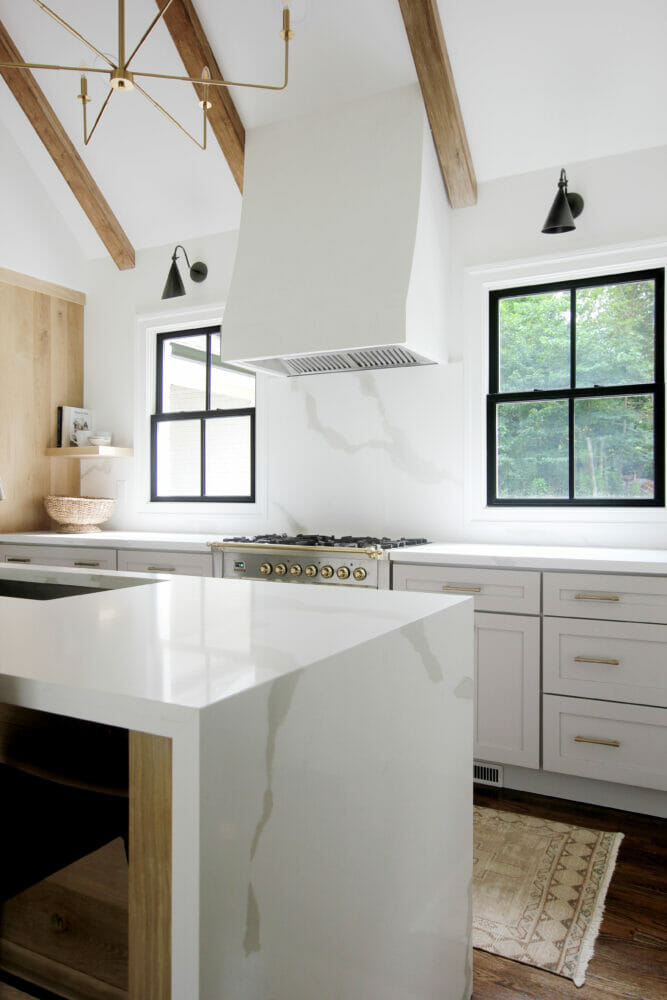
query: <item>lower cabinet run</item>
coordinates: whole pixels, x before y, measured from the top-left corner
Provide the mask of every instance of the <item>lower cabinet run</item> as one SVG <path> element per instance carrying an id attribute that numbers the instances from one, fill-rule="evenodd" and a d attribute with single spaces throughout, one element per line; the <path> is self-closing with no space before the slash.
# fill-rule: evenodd
<path id="1" fill-rule="evenodd" d="M 565 572 L 393 562 L 393 589 L 468 594 L 475 600 L 475 758 L 485 762 L 540 769 L 551 773 L 667 791 L 667 575 L 577 571 Z"/>

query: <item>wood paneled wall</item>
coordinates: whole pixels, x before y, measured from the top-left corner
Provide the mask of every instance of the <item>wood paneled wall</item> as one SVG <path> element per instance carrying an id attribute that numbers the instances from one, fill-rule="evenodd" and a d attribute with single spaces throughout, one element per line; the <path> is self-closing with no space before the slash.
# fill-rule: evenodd
<path id="1" fill-rule="evenodd" d="M 83 405 L 83 309 L 85 297 L 81 294 L 0 268 L 0 477 L 6 497 L 0 504 L 0 532 L 49 529 L 50 521 L 43 508 L 43 499 L 47 494 L 79 495 L 79 462 L 46 458 L 45 448 L 56 445 L 57 405 Z"/>

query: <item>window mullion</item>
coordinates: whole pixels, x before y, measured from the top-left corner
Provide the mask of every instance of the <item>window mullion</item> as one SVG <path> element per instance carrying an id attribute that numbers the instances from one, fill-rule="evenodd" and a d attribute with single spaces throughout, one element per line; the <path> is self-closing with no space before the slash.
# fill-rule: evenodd
<path id="1" fill-rule="evenodd" d="M 200 423 L 200 472 L 201 494 L 202 498 L 206 497 L 206 421 L 204 417 L 202 417 Z"/>

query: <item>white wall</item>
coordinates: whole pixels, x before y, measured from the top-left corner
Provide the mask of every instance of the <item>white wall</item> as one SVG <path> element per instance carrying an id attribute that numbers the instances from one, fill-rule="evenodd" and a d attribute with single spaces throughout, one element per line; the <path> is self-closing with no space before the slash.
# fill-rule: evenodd
<path id="1" fill-rule="evenodd" d="M 149 473 L 144 459 L 119 462 L 89 471 L 84 490 L 114 496 L 118 479 L 126 483 L 127 494 L 109 525 L 117 528 L 216 532 L 304 530 L 422 535 L 430 538 L 562 542 L 579 544 L 667 546 L 666 512 L 545 512 L 532 522 L 524 510 L 508 518 L 488 518 L 474 489 L 475 475 L 484 464 L 483 443 L 471 436 L 470 422 L 484 395 L 486 325 L 483 310 L 484 286 L 502 274 L 539 275 L 608 264 L 615 270 L 667 253 L 657 242 L 667 238 L 667 201 L 664 197 L 667 152 L 665 148 L 567 166 L 570 188 L 582 194 L 587 204 L 574 233 L 549 238 L 539 233 L 556 188 L 559 168 L 481 185 L 478 206 L 452 213 L 452 301 L 450 305 L 450 364 L 408 371 L 328 375 L 285 380 L 263 376 L 258 382 L 259 464 L 260 500 L 253 510 L 177 509 L 145 504 Z M 165 304 L 159 300 L 173 247 L 139 253 L 136 271 L 121 274 L 104 261 L 91 264 L 86 322 L 86 402 L 122 444 L 132 444 L 148 422 L 136 409 L 139 352 L 137 317 L 162 313 L 173 321 L 181 310 L 209 307 L 212 313 L 225 303 L 237 237 L 230 233 L 187 244 L 188 253 L 210 265 L 209 279 L 201 286 L 188 285 L 188 296 Z"/>
<path id="2" fill-rule="evenodd" d="M 84 256 L 61 215 L 54 207 L 28 161 L 4 127 L 0 124 L 0 229 L 0 266 L 80 291 L 85 291 L 86 271 Z"/>

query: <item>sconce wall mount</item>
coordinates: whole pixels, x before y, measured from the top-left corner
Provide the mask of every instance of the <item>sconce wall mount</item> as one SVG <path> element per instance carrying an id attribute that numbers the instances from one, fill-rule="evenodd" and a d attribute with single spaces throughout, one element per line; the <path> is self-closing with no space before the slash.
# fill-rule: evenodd
<path id="1" fill-rule="evenodd" d="M 162 294 L 161 299 L 166 299 L 185 295 L 185 288 L 178 268 L 177 261 L 178 249 L 182 251 L 187 263 L 191 280 L 197 283 L 203 282 L 206 278 L 208 273 L 208 269 L 206 264 L 200 261 L 196 261 L 191 266 L 186 251 L 182 245 L 177 245 L 174 250 L 168 275 Z"/>

